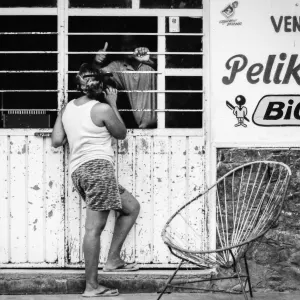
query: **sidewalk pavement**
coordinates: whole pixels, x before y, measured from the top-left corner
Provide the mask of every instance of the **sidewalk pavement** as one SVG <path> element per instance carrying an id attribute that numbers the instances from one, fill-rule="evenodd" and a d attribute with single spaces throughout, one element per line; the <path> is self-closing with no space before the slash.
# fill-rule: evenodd
<path id="1" fill-rule="evenodd" d="M 173 293 L 169 294 L 165 294 L 160 300 L 240 300 L 244 299 L 243 295 L 218 294 L 206 293 Z M 78 294 L 63 294 L 59 295 L 0 295 L 0 300 L 72 300 L 87 299 Z M 254 293 L 254 298 L 252 298 L 248 295 L 248 299 L 263 300 L 300 300 L 300 293 L 295 293 L 283 292 L 281 293 L 268 292 L 264 293 Z M 101 299 L 105 299 L 110 300 L 114 299 L 119 300 L 157 300 L 158 294 L 156 293 L 142 293 L 138 294 L 121 294 L 116 297 L 101 297 Z M 91 299 L 96 299 L 100 297 L 95 297 L 94 297 Z"/>

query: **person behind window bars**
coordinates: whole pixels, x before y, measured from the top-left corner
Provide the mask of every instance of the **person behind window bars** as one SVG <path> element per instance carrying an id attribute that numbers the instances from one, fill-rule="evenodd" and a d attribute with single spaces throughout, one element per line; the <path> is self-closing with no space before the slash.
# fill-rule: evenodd
<path id="1" fill-rule="evenodd" d="M 122 41 L 121 50 L 125 52 L 132 52 L 132 54 L 124 55 L 122 59 L 113 61 L 107 65 L 105 65 L 106 53 L 101 53 L 97 54 L 94 59 L 94 66 L 104 72 L 111 72 L 113 75 L 112 79 L 119 90 L 125 90 L 129 91 L 138 90 L 156 90 L 156 77 L 155 73 L 147 73 L 155 71 L 156 64 L 150 57 L 148 48 L 142 47 L 138 47 L 136 40 L 131 36 L 123 36 Z M 156 128 L 157 126 L 156 99 L 156 92 L 127 92 L 127 96 L 129 100 L 131 109 L 133 109 L 134 124 L 129 122 L 131 128 Z M 122 71 L 141 71 L 146 73 L 121 73 Z M 104 48 L 98 51 L 105 52 L 109 44 L 105 43 Z M 120 101 L 118 101 L 118 106 L 124 107 Z M 125 118 L 125 123 L 128 124 L 126 116 L 122 114 Z"/>
<path id="2" fill-rule="evenodd" d="M 83 243 L 83 247 L 85 262 L 86 286 L 83 297 L 106 296 L 113 296 L 118 295 L 118 290 L 108 288 L 98 283 L 98 267 L 100 248 L 100 236 L 104 229 L 110 210 L 118 211 L 113 235 L 107 261 L 103 269 L 106 272 L 134 271 L 138 269 L 138 265 L 125 263 L 120 256 L 120 252 L 125 239 L 136 220 L 140 207 L 138 202 L 127 190 L 117 183 L 113 167 L 114 153 L 112 146 L 112 137 L 123 140 L 126 136 L 126 128 L 116 106 L 117 90 L 109 86 L 102 92 L 103 82 L 103 77 L 98 70 L 87 64 L 82 64 L 76 77 L 78 89 L 82 92 L 82 96 L 69 102 L 60 112 L 55 123 L 51 138 L 53 147 L 58 147 L 68 142 L 70 149 L 69 171 L 75 188 L 86 203 L 86 210 L 85 233 Z M 103 95 L 103 103 L 95 100 L 98 94 Z"/>

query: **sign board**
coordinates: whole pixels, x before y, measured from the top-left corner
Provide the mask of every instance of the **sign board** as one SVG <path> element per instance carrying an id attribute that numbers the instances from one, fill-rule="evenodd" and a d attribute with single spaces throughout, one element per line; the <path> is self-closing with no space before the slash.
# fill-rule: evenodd
<path id="1" fill-rule="evenodd" d="M 271 145 L 280 142 L 286 145 L 300 142 L 300 2 L 293 0 L 241 0 L 237 1 L 213 0 L 210 3 L 210 63 L 211 101 L 211 122 L 213 142 L 219 143 L 250 144 L 254 146 L 263 142 Z"/>

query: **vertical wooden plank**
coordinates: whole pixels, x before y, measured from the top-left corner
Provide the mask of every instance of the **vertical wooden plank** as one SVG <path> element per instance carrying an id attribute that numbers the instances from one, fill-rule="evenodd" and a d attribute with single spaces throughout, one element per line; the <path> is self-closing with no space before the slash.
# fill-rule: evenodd
<path id="1" fill-rule="evenodd" d="M 67 222 L 67 251 L 66 256 L 67 262 L 71 264 L 75 264 L 80 262 L 81 234 L 81 204 L 82 206 L 81 198 L 77 192 L 72 182 L 70 175 L 68 175 L 67 188 L 68 193 L 67 198 L 66 206 Z"/>
<path id="2" fill-rule="evenodd" d="M 1 232 L 0 255 L 0 263 L 8 263 L 10 258 L 10 215 L 9 193 L 8 189 L 9 179 L 9 173 L 8 166 L 9 162 L 8 160 L 9 152 L 8 154 L 9 146 L 9 141 L 7 136 L 0 136 L 0 167 L 1 165 L 0 172 L 0 224 Z"/>
<path id="3" fill-rule="evenodd" d="M 118 151 L 117 159 L 118 157 L 118 180 L 121 185 L 134 195 L 135 194 L 134 187 L 134 181 L 135 183 L 134 174 L 134 160 L 135 138 L 131 135 L 124 140 L 119 142 Z M 134 224 L 134 226 L 128 235 L 126 239 L 123 247 L 121 252 L 121 256 L 125 261 L 130 262 L 135 262 L 135 235 L 136 229 Z"/>
<path id="4" fill-rule="evenodd" d="M 44 262 L 44 241 L 45 237 L 44 232 L 45 223 L 44 214 L 44 185 L 43 178 L 44 180 L 43 167 L 43 139 L 32 136 L 29 136 L 27 142 L 26 148 L 24 148 L 27 153 L 27 169 L 28 179 L 27 192 L 28 196 L 27 200 L 28 214 L 28 262 Z"/>
<path id="5" fill-rule="evenodd" d="M 136 179 L 136 196 L 141 205 L 141 208 L 139 216 L 137 220 L 136 229 L 136 241 L 137 263 L 149 263 L 152 261 L 153 249 L 153 214 L 152 181 L 152 169 L 151 162 L 152 148 L 151 137 L 147 136 L 138 136 L 136 139 L 136 171 L 135 175 Z"/>
<path id="6" fill-rule="evenodd" d="M 75 264 L 80 263 L 81 239 L 81 206 L 83 205 L 82 200 L 80 196 L 77 192 L 73 184 L 69 170 L 68 166 L 69 160 L 69 150 L 68 145 L 65 149 L 65 158 L 66 162 L 65 179 L 66 191 L 65 210 L 66 228 L 66 232 L 67 246 L 65 255 L 67 264 Z"/>
<path id="7" fill-rule="evenodd" d="M 78 236 L 79 244 L 79 257 L 78 259 L 80 263 L 84 263 L 83 243 L 83 241 L 85 232 L 85 228 L 86 212 L 86 204 L 84 200 L 80 196 L 79 210 L 80 208 L 79 215 L 79 238 Z"/>
<path id="8" fill-rule="evenodd" d="M 44 138 L 44 166 L 43 171 L 44 175 L 45 201 L 45 228 L 44 233 L 46 238 L 45 243 L 45 262 L 52 263 L 58 262 L 58 251 L 63 251 L 64 240 L 61 243 L 61 237 L 64 230 L 63 205 L 61 197 L 61 189 L 64 184 L 61 179 L 61 174 L 63 167 L 62 157 L 63 153 L 63 148 L 60 147 L 56 149 L 51 148 L 51 138 Z"/>
<path id="9" fill-rule="evenodd" d="M 188 200 L 192 199 L 200 194 L 204 189 L 204 158 L 203 141 L 201 137 L 190 137 L 188 140 L 188 175 L 189 173 Z M 203 197 L 202 198 L 192 203 L 188 210 L 188 218 L 191 225 L 194 229 L 188 228 L 187 235 L 187 239 L 191 249 L 198 250 L 203 249 L 206 244 L 206 219 L 207 215 L 206 204 Z"/>
<path id="10" fill-rule="evenodd" d="M 154 143 L 153 158 L 153 200 L 154 206 L 153 225 L 153 263 L 162 264 L 167 264 L 170 256 L 170 253 L 167 247 L 163 242 L 161 235 L 162 230 L 166 222 L 170 215 L 168 204 L 169 198 L 169 182 L 168 178 L 169 172 L 169 154 L 170 156 L 168 137 L 155 137 Z"/>
<path id="11" fill-rule="evenodd" d="M 27 189 L 26 185 L 27 181 L 26 158 L 26 140 L 25 136 L 11 136 L 10 143 L 10 167 L 11 183 L 10 187 L 11 201 L 11 209 L 10 213 L 11 223 L 11 263 L 17 263 L 26 262 L 28 250 L 27 247 L 27 231 L 28 227 L 27 212 Z"/>
<path id="12" fill-rule="evenodd" d="M 187 181 L 186 159 L 186 137 L 180 137 L 172 136 L 171 139 L 171 168 L 170 172 L 171 186 L 170 193 L 171 191 L 170 204 L 172 214 L 181 206 L 186 202 Z M 172 229 L 179 235 L 179 240 L 185 240 L 186 238 L 185 232 L 186 224 L 182 218 L 178 217 L 172 225 Z M 179 260 L 171 255 L 171 262 L 176 262 Z"/>

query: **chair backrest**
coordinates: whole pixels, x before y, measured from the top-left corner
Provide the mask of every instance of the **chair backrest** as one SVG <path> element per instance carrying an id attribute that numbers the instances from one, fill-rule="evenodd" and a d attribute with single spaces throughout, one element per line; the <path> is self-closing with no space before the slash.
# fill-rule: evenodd
<path id="1" fill-rule="evenodd" d="M 162 235 L 164 242 L 168 245 L 178 250 L 195 255 L 203 253 L 219 253 L 215 258 L 219 264 L 224 265 L 232 264 L 231 250 L 235 257 L 243 254 L 251 243 L 266 233 L 274 224 L 280 215 L 285 197 L 291 174 L 290 168 L 283 163 L 271 161 L 256 161 L 237 167 L 223 176 L 213 185 L 200 195 L 187 203 L 174 213 L 167 223 L 163 230 Z M 216 225 L 214 231 L 209 231 L 209 228 L 200 228 L 199 225 L 192 216 L 197 212 L 201 214 L 206 213 L 199 209 L 199 204 L 208 201 L 215 201 L 214 211 L 209 213 L 213 218 L 212 222 Z M 205 234 L 214 235 L 214 245 L 207 245 L 204 247 L 201 240 Z"/>

